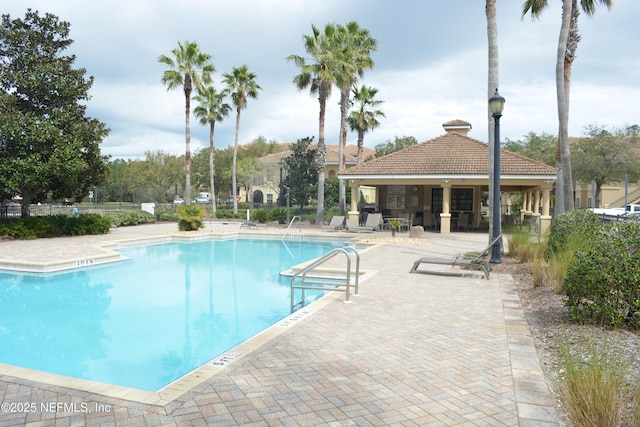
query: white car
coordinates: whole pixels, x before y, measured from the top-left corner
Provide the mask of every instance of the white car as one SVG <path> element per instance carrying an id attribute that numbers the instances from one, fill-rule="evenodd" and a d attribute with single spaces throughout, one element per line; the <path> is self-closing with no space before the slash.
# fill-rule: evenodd
<path id="1" fill-rule="evenodd" d="M 200 192 L 196 201 L 199 204 L 207 204 L 211 202 L 211 197 L 209 193 L 207 192 Z"/>
<path id="2" fill-rule="evenodd" d="M 184 200 L 181 197 L 177 196 L 174 199 L 173 203 L 176 205 L 180 205 L 184 204 Z"/>

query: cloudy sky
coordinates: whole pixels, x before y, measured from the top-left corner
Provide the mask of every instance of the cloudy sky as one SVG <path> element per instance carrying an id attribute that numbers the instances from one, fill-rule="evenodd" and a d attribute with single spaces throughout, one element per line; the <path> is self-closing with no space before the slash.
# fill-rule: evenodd
<path id="1" fill-rule="evenodd" d="M 480 0 L 125 0 L 13 0 L 0 9 L 14 18 L 23 17 L 27 8 L 52 13 L 71 23 L 72 53 L 77 54 L 77 65 L 95 77 L 87 114 L 106 123 L 111 130 L 101 149 L 115 158 L 141 158 L 148 150 L 161 150 L 178 155 L 184 153 L 184 96 L 182 90 L 167 91 L 160 80 L 165 67 L 157 61 L 160 54 L 170 55 L 178 41 L 194 41 L 212 57 L 217 71 L 214 84 L 221 88 L 222 74 L 246 63 L 263 89 L 257 100 L 251 100 L 241 116 L 240 143 L 247 143 L 260 136 L 283 143 L 318 134 L 318 101 L 306 91 L 300 92 L 291 82 L 299 69 L 284 59 L 291 54 L 304 55 L 302 36 L 311 32 L 311 23 L 320 27 L 329 22 L 343 24 L 354 19 L 379 41 L 374 67 L 360 82 L 378 88 L 386 116 L 379 127 L 365 136 L 365 145 L 372 147 L 398 136 L 413 136 L 420 142 L 443 134 L 442 123 L 458 118 L 472 123 L 471 137 L 487 140 L 487 48 L 485 2 Z M 594 17 L 581 16 L 579 28 L 582 36 L 573 69 L 571 90 L 570 135 L 581 135 L 585 126 L 592 124 L 614 127 L 640 123 L 640 32 L 637 28 L 640 6 L 638 0 L 615 0 L 611 11 L 599 7 Z M 552 0 L 540 20 L 521 19 L 522 0 L 498 0 L 498 24 L 500 67 L 500 94 L 507 99 L 500 130 L 503 138 L 519 139 L 529 132 L 557 134 L 557 111 L 555 99 L 555 56 L 561 16 L 561 0 Z M 328 103 L 326 130 L 327 143 L 336 143 L 339 130 L 338 91 L 334 92 Z M 234 144 L 235 115 L 216 125 L 216 148 Z M 208 128 L 192 119 L 192 150 L 208 146 Z M 348 142 L 356 143 L 356 134 L 349 133 Z"/>

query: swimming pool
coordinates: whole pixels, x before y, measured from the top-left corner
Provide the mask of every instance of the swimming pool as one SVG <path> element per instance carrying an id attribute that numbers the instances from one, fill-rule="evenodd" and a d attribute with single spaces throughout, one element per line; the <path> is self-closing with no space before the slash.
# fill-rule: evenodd
<path id="1" fill-rule="evenodd" d="M 37 370 L 151 391 L 157 390 L 281 320 L 290 314 L 290 280 L 278 274 L 294 265 L 317 257 L 345 244 L 340 242 L 289 241 L 237 238 L 228 240 L 210 240 L 182 243 L 176 242 L 124 248 L 119 251 L 129 259 L 120 263 L 54 274 L 0 273 L 0 362 Z"/>

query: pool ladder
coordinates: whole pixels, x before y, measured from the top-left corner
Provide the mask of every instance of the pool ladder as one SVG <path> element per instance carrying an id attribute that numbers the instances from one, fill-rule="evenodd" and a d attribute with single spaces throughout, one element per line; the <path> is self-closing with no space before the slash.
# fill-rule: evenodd
<path id="1" fill-rule="evenodd" d="M 291 220 L 281 239 L 282 240 L 284 240 L 287 236 L 287 235 L 293 224 L 296 219 L 297 218 L 299 222 L 299 234 L 297 235 L 292 235 L 288 238 L 303 238 L 301 227 L 302 223 L 301 216 L 297 215 L 295 215 Z"/>
<path id="2" fill-rule="evenodd" d="M 354 246 L 344 246 L 346 247 L 336 248 L 297 271 L 292 274 L 291 281 L 291 313 L 304 306 L 305 302 L 306 290 L 316 290 L 346 292 L 345 302 L 350 302 L 350 295 L 358 296 L 360 254 Z M 312 276 L 308 274 L 317 267 L 339 254 L 345 255 L 346 259 L 346 276 Z M 355 255 L 355 277 L 352 281 L 351 274 L 351 255 Z M 295 289 L 301 289 L 301 300 L 296 302 L 295 299 Z M 353 294 L 351 290 L 353 287 Z"/>

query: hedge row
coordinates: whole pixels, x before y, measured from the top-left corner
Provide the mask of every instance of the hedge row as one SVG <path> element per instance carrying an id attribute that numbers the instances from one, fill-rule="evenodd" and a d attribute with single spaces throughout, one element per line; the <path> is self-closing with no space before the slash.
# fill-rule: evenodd
<path id="1" fill-rule="evenodd" d="M 111 219 L 95 214 L 86 214 L 74 216 L 65 215 L 61 215 L 42 216 L 16 219 L 8 222 L 0 224 L 0 237 L 11 239 L 30 239 L 92 234 L 104 234 L 108 232 L 111 226 Z"/>

